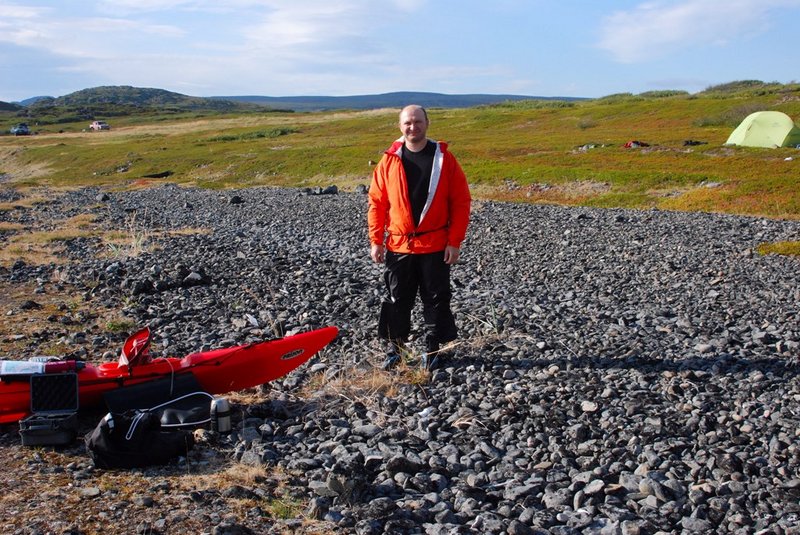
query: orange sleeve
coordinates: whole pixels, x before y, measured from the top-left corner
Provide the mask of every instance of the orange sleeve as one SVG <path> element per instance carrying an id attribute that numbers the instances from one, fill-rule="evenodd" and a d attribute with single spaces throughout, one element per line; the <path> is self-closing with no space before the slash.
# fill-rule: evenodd
<path id="1" fill-rule="evenodd" d="M 449 224 L 448 245 L 459 248 L 465 237 L 470 218 L 471 206 L 471 197 L 466 177 L 462 169 L 456 159 L 451 154 L 452 162 L 452 172 L 450 177 L 449 200 L 448 198 L 450 219 Z"/>
<path id="2" fill-rule="evenodd" d="M 386 190 L 386 181 L 385 172 L 386 157 L 384 156 L 374 170 L 371 183 L 368 194 L 369 204 L 367 217 L 368 221 L 368 235 L 371 244 L 383 244 L 385 240 L 385 231 L 388 215 L 389 206 L 388 199 L 388 194 Z"/>

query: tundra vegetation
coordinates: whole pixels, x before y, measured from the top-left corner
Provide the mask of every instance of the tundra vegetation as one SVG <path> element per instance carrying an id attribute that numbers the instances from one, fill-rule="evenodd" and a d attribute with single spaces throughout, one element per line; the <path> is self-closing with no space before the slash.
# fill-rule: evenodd
<path id="1" fill-rule="evenodd" d="M 800 155 L 796 148 L 762 149 L 723 146 L 730 132 L 749 112 L 775 109 L 795 118 L 800 116 L 800 85 L 741 81 L 712 87 L 694 95 L 679 91 L 652 91 L 636 95 L 625 93 L 584 101 L 517 101 L 471 108 L 431 110 L 433 137 L 449 141 L 464 167 L 476 196 L 488 199 L 587 206 L 720 212 L 794 219 L 800 214 L 797 180 Z M 45 103 L 28 109 L 24 117 L 39 135 L 22 138 L 0 136 L 0 169 L 6 184 L 24 191 L 39 186 L 64 188 L 94 185 L 111 189 L 140 187 L 165 181 L 207 188 L 266 186 L 306 187 L 334 184 L 345 190 L 368 182 L 371 168 L 393 135 L 397 110 L 343 111 L 296 113 L 271 111 L 252 106 L 199 108 L 197 102 L 181 108 L 172 101 L 143 107 L 65 101 L 59 106 Z M 87 132 L 87 119 L 96 117 L 113 118 L 112 131 Z M 0 125 L 20 121 L 21 111 L 0 111 Z M 633 139 L 649 145 L 631 149 L 623 146 Z"/>

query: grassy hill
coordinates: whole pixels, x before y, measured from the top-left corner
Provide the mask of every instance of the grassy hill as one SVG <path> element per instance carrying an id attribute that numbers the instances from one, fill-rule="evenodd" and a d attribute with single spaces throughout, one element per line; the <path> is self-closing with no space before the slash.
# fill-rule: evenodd
<path id="1" fill-rule="evenodd" d="M 125 86 L 103 86 L 78 91 L 64 96 L 50 99 L 46 98 L 35 101 L 32 105 L 33 107 L 42 106 L 88 106 L 97 105 L 130 106 L 142 108 L 167 108 L 233 110 L 241 107 L 238 103 L 219 99 L 209 99 L 198 97 L 193 97 L 160 89 Z"/>
<path id="2" fill-rule="evenodd" d="M 266 111 L 263 107 L 248 103 L 188 96 L 160 89 L 125 86 L 103 86 L 82 90 L 59 97 L 34 97 L 25 101 L 25 106 L 17 109 L 17 116 L 22 117 L 31 124 L 46 125 L 65 125 L 76 122 L 86 122 L 95 119 L 108 119 L 114 117 L 147 116 L 195 116 L 205 114 L 257 111 Z"/>
<path id="3" fill-rule="evenodd" d="M 34 96 L 16 103 L 22 106 L 30 106 L 42 100 L 53 99 L 55 98 L 51 96 Z"/>
<path id="4" fill-rule="evenodd" d="M 459 157 L 477 197 L 590 206 L 696 210 L 800 218 L 800 152 L 796 149 L 757 149 L 723 146 L 732 129 L 750 112 L 765 109 L 783 111 L 795 119 L 800 117 L 800 86 L 745 81 L 714 87 L 695 95 L 674 91 L 611 95 L 590 101 L 523 101 L 465 108 L 430 108 L 432 137 L 450 141 L 452 151 Z M 275 112 L 159 113 L 154 109 L 149 113 L 115 117 L 110 132 L 86 132 L 83 120 L 38 126 L 39 136 L 0 138 L 0 173 L 6 174 L 5 184 L 20 188 L 42 185 L 64 187 L 93 184 L 111 188 L 127 188 L 167 181 L 212 188 L 239 187 L 260 185 L 307 186 L 336 184 L 345 189 L 368 182 L 372 167 L 368 162 L 378 160 L 390 141 L 398 137 L 396 111 L 386 109 L 340 112 L 290 113 Z M 622 145 L 631 140 L 646 142 L 648 146 L 628 150 Z M 165 179 L 147 177 L 170 173 Z"/>

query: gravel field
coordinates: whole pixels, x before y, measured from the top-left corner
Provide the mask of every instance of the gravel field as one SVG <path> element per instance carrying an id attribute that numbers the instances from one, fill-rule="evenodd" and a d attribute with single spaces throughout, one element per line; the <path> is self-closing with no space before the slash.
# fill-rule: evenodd
<path id="1" fill-rule="evenodd" d="M 119 473 L 93 469 L 81 443 L 60 451 L 20 446 L 16 426 L 4 426 L 0 436 L 7 491 L 0 501 L 0 529 L 5 533 L 344 533 L 511 534 L 800 533 L 800 315 L 799 259 L 755 253 L 759 243 L 800 239 L 800 222 L 710 214 L 570 208 L 474 201 L 472 225 L 453 275 L 454 309 L 462 333 L 453 355 L 429 375 L 411 360 L 393 372 L 379 370 L 383 357 L 375 337 L 383 270 L 368 259 L 365 194 L 260 188 L 211 192 L 168 185 L 142 191 L 108 192 L 89 188 L 61 194 L 47 203 L 0 212 L 0 222 L 44 230 L 71 216 L 92 213 L 103 229 L 118 229 L 157 246 L 130 256 L 112 256 L 98 237 L 68 240 L 63 265 L 38 266 L 20 261 L 0 269 L 0 283 L 10 296 L 15 288 L 32 287 L 28 307 L 54 299 L 77 298 L 99 316 L 112 311 L 153 330 L 155 354 L 173 356 L 336 324 L 340 337 L 307 364 L 286 377 L 235 401 L 235 432 L 226 438 L 199 431 L 199 446 L 173 466 Z M 14 357 L 28 357 L 59 340 L 74 347 L 74 354 L 91 360 L 114 359 L 125 334 L 105 331 L 92 314 L 63 313 L 32 333 L 22 334 L 28 308 L 7 297 L 2 312 L 20 327 L 1 336 L 25 347 Z M 275 500 L 294 503 L 300 514 L 277 515 Z M 266 473 L 232 483 L 230 473 Z M 17 193 L 2 189 L 0 200 L 13 203 Z M 90 430 L 99 416 L 86 414 L 81 422 Z M 14 231 L 0 232 L 5 247 Z"/>

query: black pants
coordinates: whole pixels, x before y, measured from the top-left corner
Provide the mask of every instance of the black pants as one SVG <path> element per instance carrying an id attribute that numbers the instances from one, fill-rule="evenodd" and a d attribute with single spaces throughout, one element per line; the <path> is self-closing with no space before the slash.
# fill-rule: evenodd
<path id="1" fill-rule="evenodd" d="M 387 251 L 386 255 L 384 276 L 387 293 L 383 300 L 379 322 L 379 337 L 395 341 L 406 341 L 410 333 L 411 321 L 411 314 L 418 292 L 422 303 L 426 342 L 446 343 L 457 338 L 457 330 L 450 306 L 452 294 L 450 283 L 450 265 L 444 263 L 444 251 L 425 254 L 400 254 Z"/>

